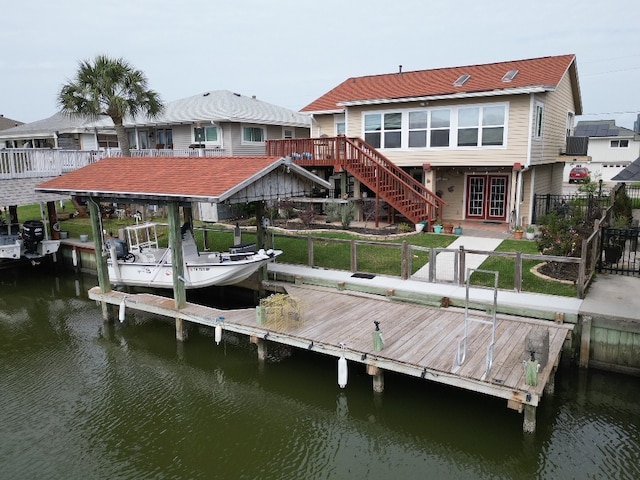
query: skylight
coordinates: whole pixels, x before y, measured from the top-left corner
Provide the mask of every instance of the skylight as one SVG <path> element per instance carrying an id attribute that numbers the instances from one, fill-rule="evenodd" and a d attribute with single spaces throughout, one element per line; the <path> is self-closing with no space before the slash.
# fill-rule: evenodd
<path id="1" fill-rule="evenodd" d="M 463 74 L 452 84 L 455 86 L 461 86 L 465 84 L 469 79 L 472 76 L 468 74 Z"/>
<path id="2" fill-rule="evenodd" d="M 517 69 L 512 69 L 514 70 L 509 70 L 502 78 L 502 82 L 511 82 L 519 72 Z"/>

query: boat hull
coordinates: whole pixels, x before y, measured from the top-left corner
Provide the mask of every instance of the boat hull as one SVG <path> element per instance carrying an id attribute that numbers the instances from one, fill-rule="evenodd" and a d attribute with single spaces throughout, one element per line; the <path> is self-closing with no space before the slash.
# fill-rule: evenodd
<path id="1" fill-rule="evenodd" d="M 233 285 L 244 281 L 264 265 L 274 259 L 283 252 L 276 250 L 272 256 L 262 255 L 251 259 L 215 262 L 206 262 L 206 257 L 201 261 L 185 261 L 184 280 L 185 288 L 190 289 L 202 288 L 212 286 L 222 286 Z M 107 263 L 110 282 L 115 285 L 139 286 L 157 288 L 173 288 L 173 267 L 171 263 L 164 263 L 160 265 L 152 263 L 117 261 L 115 267 L 111 258 Z"/>

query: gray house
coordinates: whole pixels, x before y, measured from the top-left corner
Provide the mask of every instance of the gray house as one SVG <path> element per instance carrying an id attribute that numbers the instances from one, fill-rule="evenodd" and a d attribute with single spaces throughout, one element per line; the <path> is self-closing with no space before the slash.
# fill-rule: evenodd
<path id="1" fill-rule="evenodd" d="M 164 112 L 154 120 L 144 116 L 124 119 L 131 149 L 157 154 L 159 150 L 174 150 L 163 154 L 180 155 L 180 151 L 196 148 L 211 150 L 217 155 L 234 156 L 245 155 L 264 155 L 266 139 L 308 138 L 311 124 L 310 116 L 226 90 L 207 92 L 171 102 L 166 103 Z M 49 118 L 0 131 L 0 148 L 56 148 L 78 150 L 102 150 L 117 149 L 118 145 L 112 121 L 107 117 L 97 120 L 69 117 L 59 112 Z"/>

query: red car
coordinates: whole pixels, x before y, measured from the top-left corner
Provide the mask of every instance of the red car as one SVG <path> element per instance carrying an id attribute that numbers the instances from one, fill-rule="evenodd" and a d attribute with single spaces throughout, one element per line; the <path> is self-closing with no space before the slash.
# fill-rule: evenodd
<path id="1" fill-rule="evenodd" d="M 589 180 L 590 171 L 585 167 L 573 167 L 570 172 L 569 177 L 569 183 L 574 183 L 585 182 Z"/>

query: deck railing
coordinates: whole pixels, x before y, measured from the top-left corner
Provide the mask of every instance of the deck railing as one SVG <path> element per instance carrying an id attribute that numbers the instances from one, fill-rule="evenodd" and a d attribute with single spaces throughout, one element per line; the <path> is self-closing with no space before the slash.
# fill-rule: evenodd
<path id="1" fill-rule="evenodd" d="M 279 140 L 268 140 L 266 144 L 266 155 L 290 157 L 297 164 L 303 166 L 331 166 L 343 168 L 411 221 L 415 223 L 424 220 L 433 221 L 441 211 L 442 206 L 445 202 L 406 172 L 397 166 L 360 138 L 339 136 L 315 138 Z"/>
<path id="2" fill-rule="evenodd" d="M 98 159 L 94 152 L 73 150 L 33 149 L 1 149 L 0 154 L 0 179 L 13 179 L 47 177 L 58 176 L 94 162 Z"/>
<path id="3" fill-rule="evenodd" d="M 110 149 L 98 151 L 92 150 L 79 150 L 43 149 L 30 148 L 26 149 L 0 149 L 0 179 L 42 178 L 58 176 L 85 166 L 107 157 L 121 157 L 121 151 L 117 149 Z M 227 152 L 223 148 L 205 149 L 184 148 L 186 149 L 153 149 L 131 150 L 131 157 L 210 157 L 225 156 Z"/>

